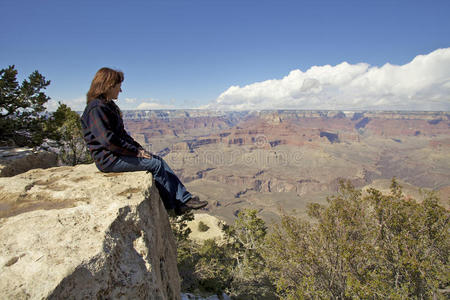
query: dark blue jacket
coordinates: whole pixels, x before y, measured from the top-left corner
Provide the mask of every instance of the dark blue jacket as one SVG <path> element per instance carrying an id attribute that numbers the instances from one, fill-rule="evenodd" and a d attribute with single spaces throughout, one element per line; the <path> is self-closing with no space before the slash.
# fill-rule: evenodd
<path id="1" fill-rule="evenodd" d="M 116 161 L 119 156 L 137 156 L 139 150 L 144 148 L 138 143 L 125 131 L 123 121 L 120 115 L 120 111 L 116 104 L 112 101 L 107 101 L 100 99 L 96 99 L 89 102 L 85 109 L 81 118 L 81 122 L 84 139 L 96 165 L 101 171 Z"/>

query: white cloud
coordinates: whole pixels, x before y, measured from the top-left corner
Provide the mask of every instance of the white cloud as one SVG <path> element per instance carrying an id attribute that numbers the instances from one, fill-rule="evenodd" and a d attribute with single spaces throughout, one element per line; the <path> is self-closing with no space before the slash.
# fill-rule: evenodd
<path id="1" fill-rule="evenodd" d="M 139 104 L 136 109 L 173 109 L 176 108 L 172 105 L 161 104 L 156 102 L 143 102 Z"/>
<path id="2" fill-rule="evenodd" d="M 86 103 L 86 98 L 85 96 L 81 96 L 79 97 L 74 99 L 66 100 L 59 100 L 51 99 L 46 103 L 46 107 L 48 111 L 52 112 L 57 110 L 58 106 L 59 106 L 58 101 L 69 106 L 72 110 L 77 111 L 82 111 L 85 109 Z"/>
<path id="3" fill-rule="evenodd" d="M 148 99 L 141 102 L 136 108 L 129 106 L 135 103 L 140 101 L 135 98 L 124 98 L 123 108 L 118 102 L 117 104 L 123 109 L 174 109 L 176 106 L 169 104 L 161 104 L 156 100 L 152 99 Z M 69 100 L 58 100 L 61 102 L 69 106 L 72 110 L 79 111 L 84 111 L 86 104 L 86 98 L 83 96 L 77 98 Z M 50 99 L 52 100 L 48 101 L 46 106 L 48 111 L 53 112 L 51 111 L 56 111 L 59 105 L 57 100 Z"/>
<path id="4" fill-rule="evenodd" d="M 392 65 L 388 63 L 381 67 L 371 66 L 365 63 L 351 64 L 344 62 L 335 66 L 314 66 L 304 72 L 298 69 L 291 71 L 285 78 L 258 82 L 244 86 L 231 86 L 212 103 L 203 108 L 226 110 L 297 109 L 367 109 L 450 110 L 450 48 L 436 50 L 426 55 L 418 55 L 410 62 L 404 65 Z"/>
<path id="5" fill-rule="evenodd" d="M 58 102 L 52 99 L 50 99 L 45 105 L 47 111 L 53 112 L 57 110 L 58 106 Z"/>

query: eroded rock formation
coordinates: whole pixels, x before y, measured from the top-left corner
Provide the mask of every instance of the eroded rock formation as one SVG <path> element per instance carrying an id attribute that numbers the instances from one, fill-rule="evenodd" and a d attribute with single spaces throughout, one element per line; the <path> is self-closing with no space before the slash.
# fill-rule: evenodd
<path id="1" fill-rule="evenodd" d="M 72 167 L 59 167 L 47 169 L 36 169 L 8 178 L 0 178 L 0 254 L 0 292 L 2 298 L 15 299 L 180 299 L 180 282 L 176 262 L 176 247 L 169 223 L 166 211 L 152 182 L 152 176 L 143 172 L 117 173 L 102 173 L 92 164 Z"/>
<path id="2" fill-rule="evenodd" d="M 57 166 L 58 162 L 58 158 L 56 153 L 51 152 L 47 151 L 33 151 L 33 149 L 29 148 L 0 147 L 0 177 L 8 177 L 16 175 L 27 171 L 31 169 L 38 168 L 48 168 Z"/>

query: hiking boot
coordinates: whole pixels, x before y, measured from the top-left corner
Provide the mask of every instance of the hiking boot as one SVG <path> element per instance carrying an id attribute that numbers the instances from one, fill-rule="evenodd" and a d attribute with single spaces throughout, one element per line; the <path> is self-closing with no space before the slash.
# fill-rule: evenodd
<path id="1" fill-rule="evenodd" d="M 183 204 L 185 205 L 191 209 L 199 209 L 204 207 L 208 205 L 208 202 L 203 200 L 203 201 L 199 199 L 199 196 L 195 195 L 194 195 L 186 202 Z"/>
<path id="2" fill-rule="evenodd" d="M 183 203 L 179 206 L 175 208 L 175 211 L 176 215 L 181 215 L 191 210 L 195 210 L 200 209 L 208 205 L 208 203 L 209 202 L 200 200 L 198 196 L 194 195 L 196 196 L 192 196 L 187 202 Z"/>

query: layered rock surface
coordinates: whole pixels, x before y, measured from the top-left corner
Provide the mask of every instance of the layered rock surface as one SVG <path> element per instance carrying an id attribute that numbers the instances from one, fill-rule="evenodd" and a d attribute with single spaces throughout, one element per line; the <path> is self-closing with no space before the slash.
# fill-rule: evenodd
<path id="1" fill-rule="evenodd" d="M 180 299 L 180 281 L 176 264 L 176 247 L 166 212 L 150 175 L 143 172 L 117 173 L 102 173 L 93 164 L 71 167 L 59 167 L 47 169 L 36 169 L 8 178 L 0 178 L 0 294 L 6 299 L 43 299 Z"/>

